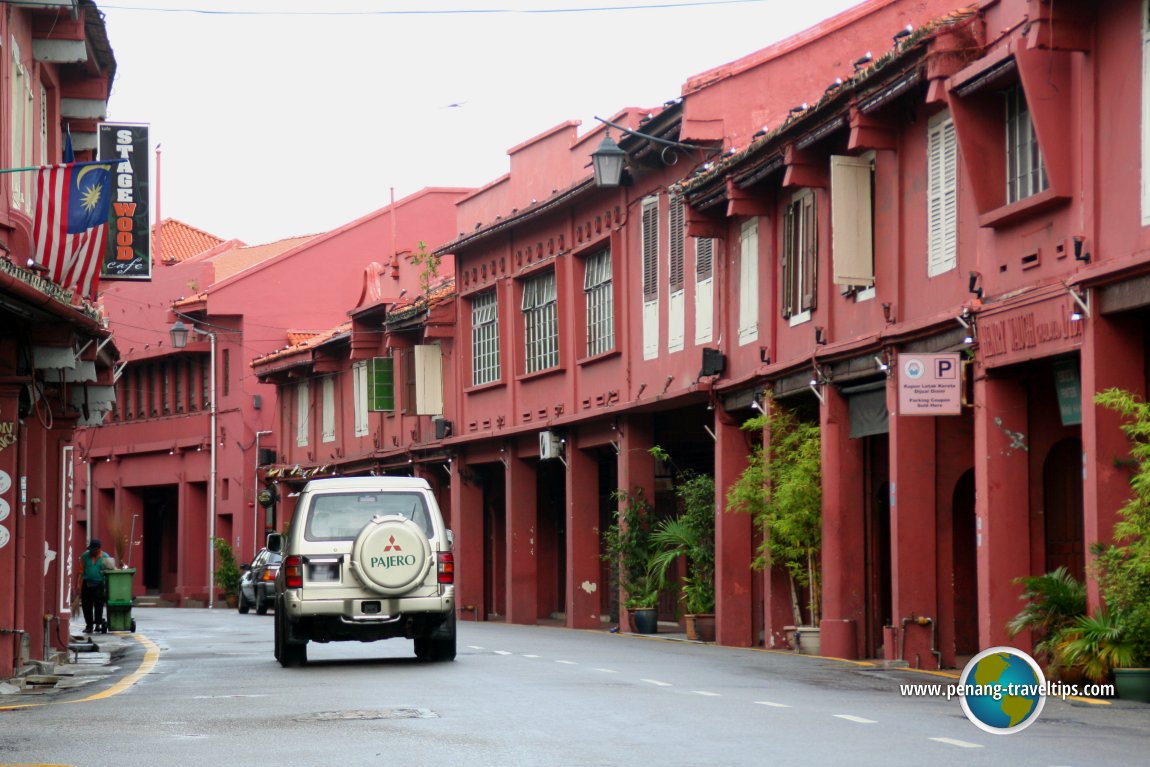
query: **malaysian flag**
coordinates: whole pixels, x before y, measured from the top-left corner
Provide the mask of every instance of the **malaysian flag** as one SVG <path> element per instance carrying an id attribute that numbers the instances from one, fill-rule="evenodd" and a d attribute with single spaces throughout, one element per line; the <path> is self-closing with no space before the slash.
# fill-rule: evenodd
<path id="1" fill-rule="evenodd" d="M 33 225 L 34 259 L 46 269 L 48 278 L 65 288 L 75 288 L 83 295 L 94 299 L 106 244 L 111 192 L 111 162 L 88 162 L 46 166 L 37 170 L 36 193 L 36 210 Z"/>

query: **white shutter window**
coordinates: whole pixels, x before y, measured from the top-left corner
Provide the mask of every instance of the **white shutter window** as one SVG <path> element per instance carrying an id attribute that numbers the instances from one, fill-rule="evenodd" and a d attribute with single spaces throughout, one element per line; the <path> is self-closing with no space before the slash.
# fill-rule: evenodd
<path id="1" fill-rule="evenodd" d="M 739 345 L 745 345 L 758 339 L 758 249 L 758 233 L 757 220 L 753 219 L 743 223 L 740 231 L 739 296 Z"/>
<path id="2" fill-rule="evenodd" d="M 713 262 L 714 240 L 709 238 L 695 238 L 696 276 L 695 299 L 695 344 L 709 344 L 713 338 Z"/>
<path id="3" fill-rule="evenodd" d="M 322 381 L 322 441 L 326 443 L 335 441 L 336 427 L 335 388 L 335 376 L 327 376 Z"/>
<path id="4" fill-rule="evenodd" d="M 367 360 L 353 362 L 352 369 L 354 416 L 354 433 L 356 437 L 366 436 L 369 432 L 368 409 L 368 381 Z"/>
<path id="5" fill-rule="evenodd" d="M 873 241 L 873 207 L 872 198 L 873 176 L 872 163 L 869 157 L 831 156 L 832 255 L 834 275 L 833 284 L 866 287 L 874 283 Z"/>
<path id="6" fill-rule="evenodd" d="M 436 344 L 414 346 L 414 358 L 416 370 L 416 414 L 421 415 L 441 415 L 443 410 L 442 353 L 440 347 Z"/>
<path id="7" fill-rule="evenodd" d="M 684 350 L 685 334 L 685 293 L 682 289 L 670 295 L 668 301 L 668 352 L 677 352 Z"/>
<path id="8" fill-rule="evenodd" d="M 948 112 L 943 112 L 932 119 L 928 127 L 928 258 L 927 271 L 928 277 L 933 277 L 956 268 L 957 242 L 957 140 L 953 121 Z"/>
<path id="9" fill-rule="evenodd" d="M 659 340 L 658 239 L 658 196 L 651 196 L 642 201 L 642 278 L 643 300 L 642 318 L 643 358 L 647 360 L 657 358 L 659 353 Z"/>
<path id="10" fill-rule="evenodd" d="M 1141 137 L 1142 141 L 1141 164 L 1141 194 L 1142 226 L 1150 225 L 1150 0 L 1143 0 L 1141 16 L 1142 36 L 1142 61 L 1141 100 Z"/>
<path id="11" fill-rule="evenodd" d="M 301 381 L 296 387 L 297 416 L 296 421 L 296 438 L 297 446 L 304 447 L 309 444 L 309 433 L 310 393 L 308 381 Z"/>

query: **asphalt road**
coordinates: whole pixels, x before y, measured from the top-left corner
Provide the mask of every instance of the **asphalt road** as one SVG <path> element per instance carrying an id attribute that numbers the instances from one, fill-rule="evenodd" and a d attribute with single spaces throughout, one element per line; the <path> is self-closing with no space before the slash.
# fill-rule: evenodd
<path id="1" fill-rule="evenodd" d="M 1049 700 L 1039 721 L 1015 735 L 991 735 L 970 724 L 956 701 L 901 696 L 900 682 L 953 681 L 931 676 L 777 653 L 599 632 L 460 622 L 459 655 L 454 663 L 417 662 L 410 641 L 309 646 L 309 664 L 301 669 L 281 669 L 272 656 L 272 616 L 238 615 L 234 610 L 136 609 L 139 635 L 116 639 L 127 651 L 87 684 L 48 695 L 0 697 L 0 764 L 131 767 L 251 763 L 286 765 L 633 765 L 895 764 L 1128 765 L 1142 762 L 1150 742 L 1150 706 L 1117 701 L 1105 706 Z"/>

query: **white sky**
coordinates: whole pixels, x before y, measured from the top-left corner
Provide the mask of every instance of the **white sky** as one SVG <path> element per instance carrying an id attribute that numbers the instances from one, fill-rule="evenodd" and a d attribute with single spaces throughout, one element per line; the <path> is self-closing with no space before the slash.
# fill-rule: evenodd
<path id="1" fill-rule="evenodd" d="M 508 172 L 506 150 L 568 119 L 582 120 L 581 134 L 626 106 L 653 107 L 678 96 L 688 77 L 756 51 L 858 3 L 851 0 L 431 0 L 99 0 L 118 65 L 107 121 L 149 123 L 152 147 L 162 143 L 162 214 L 220 236 L 256 244 L 330 230 L 386 205 L 392 188 L 397 199 L 427 186 L 478 187 Z M 219 13 L 163 12 L 154 9 L 201 9 Z"/>

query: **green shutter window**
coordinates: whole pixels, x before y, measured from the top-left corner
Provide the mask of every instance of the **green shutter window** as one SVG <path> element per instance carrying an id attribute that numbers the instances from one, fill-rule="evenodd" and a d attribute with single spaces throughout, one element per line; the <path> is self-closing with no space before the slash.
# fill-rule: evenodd
<path id="1" fill-rule="evenodd" d="M 392 412 L 395 408 L 393 361 L 392 357 L 377 357 L 368 361 L 368 409 L 373 412 Z"/>

